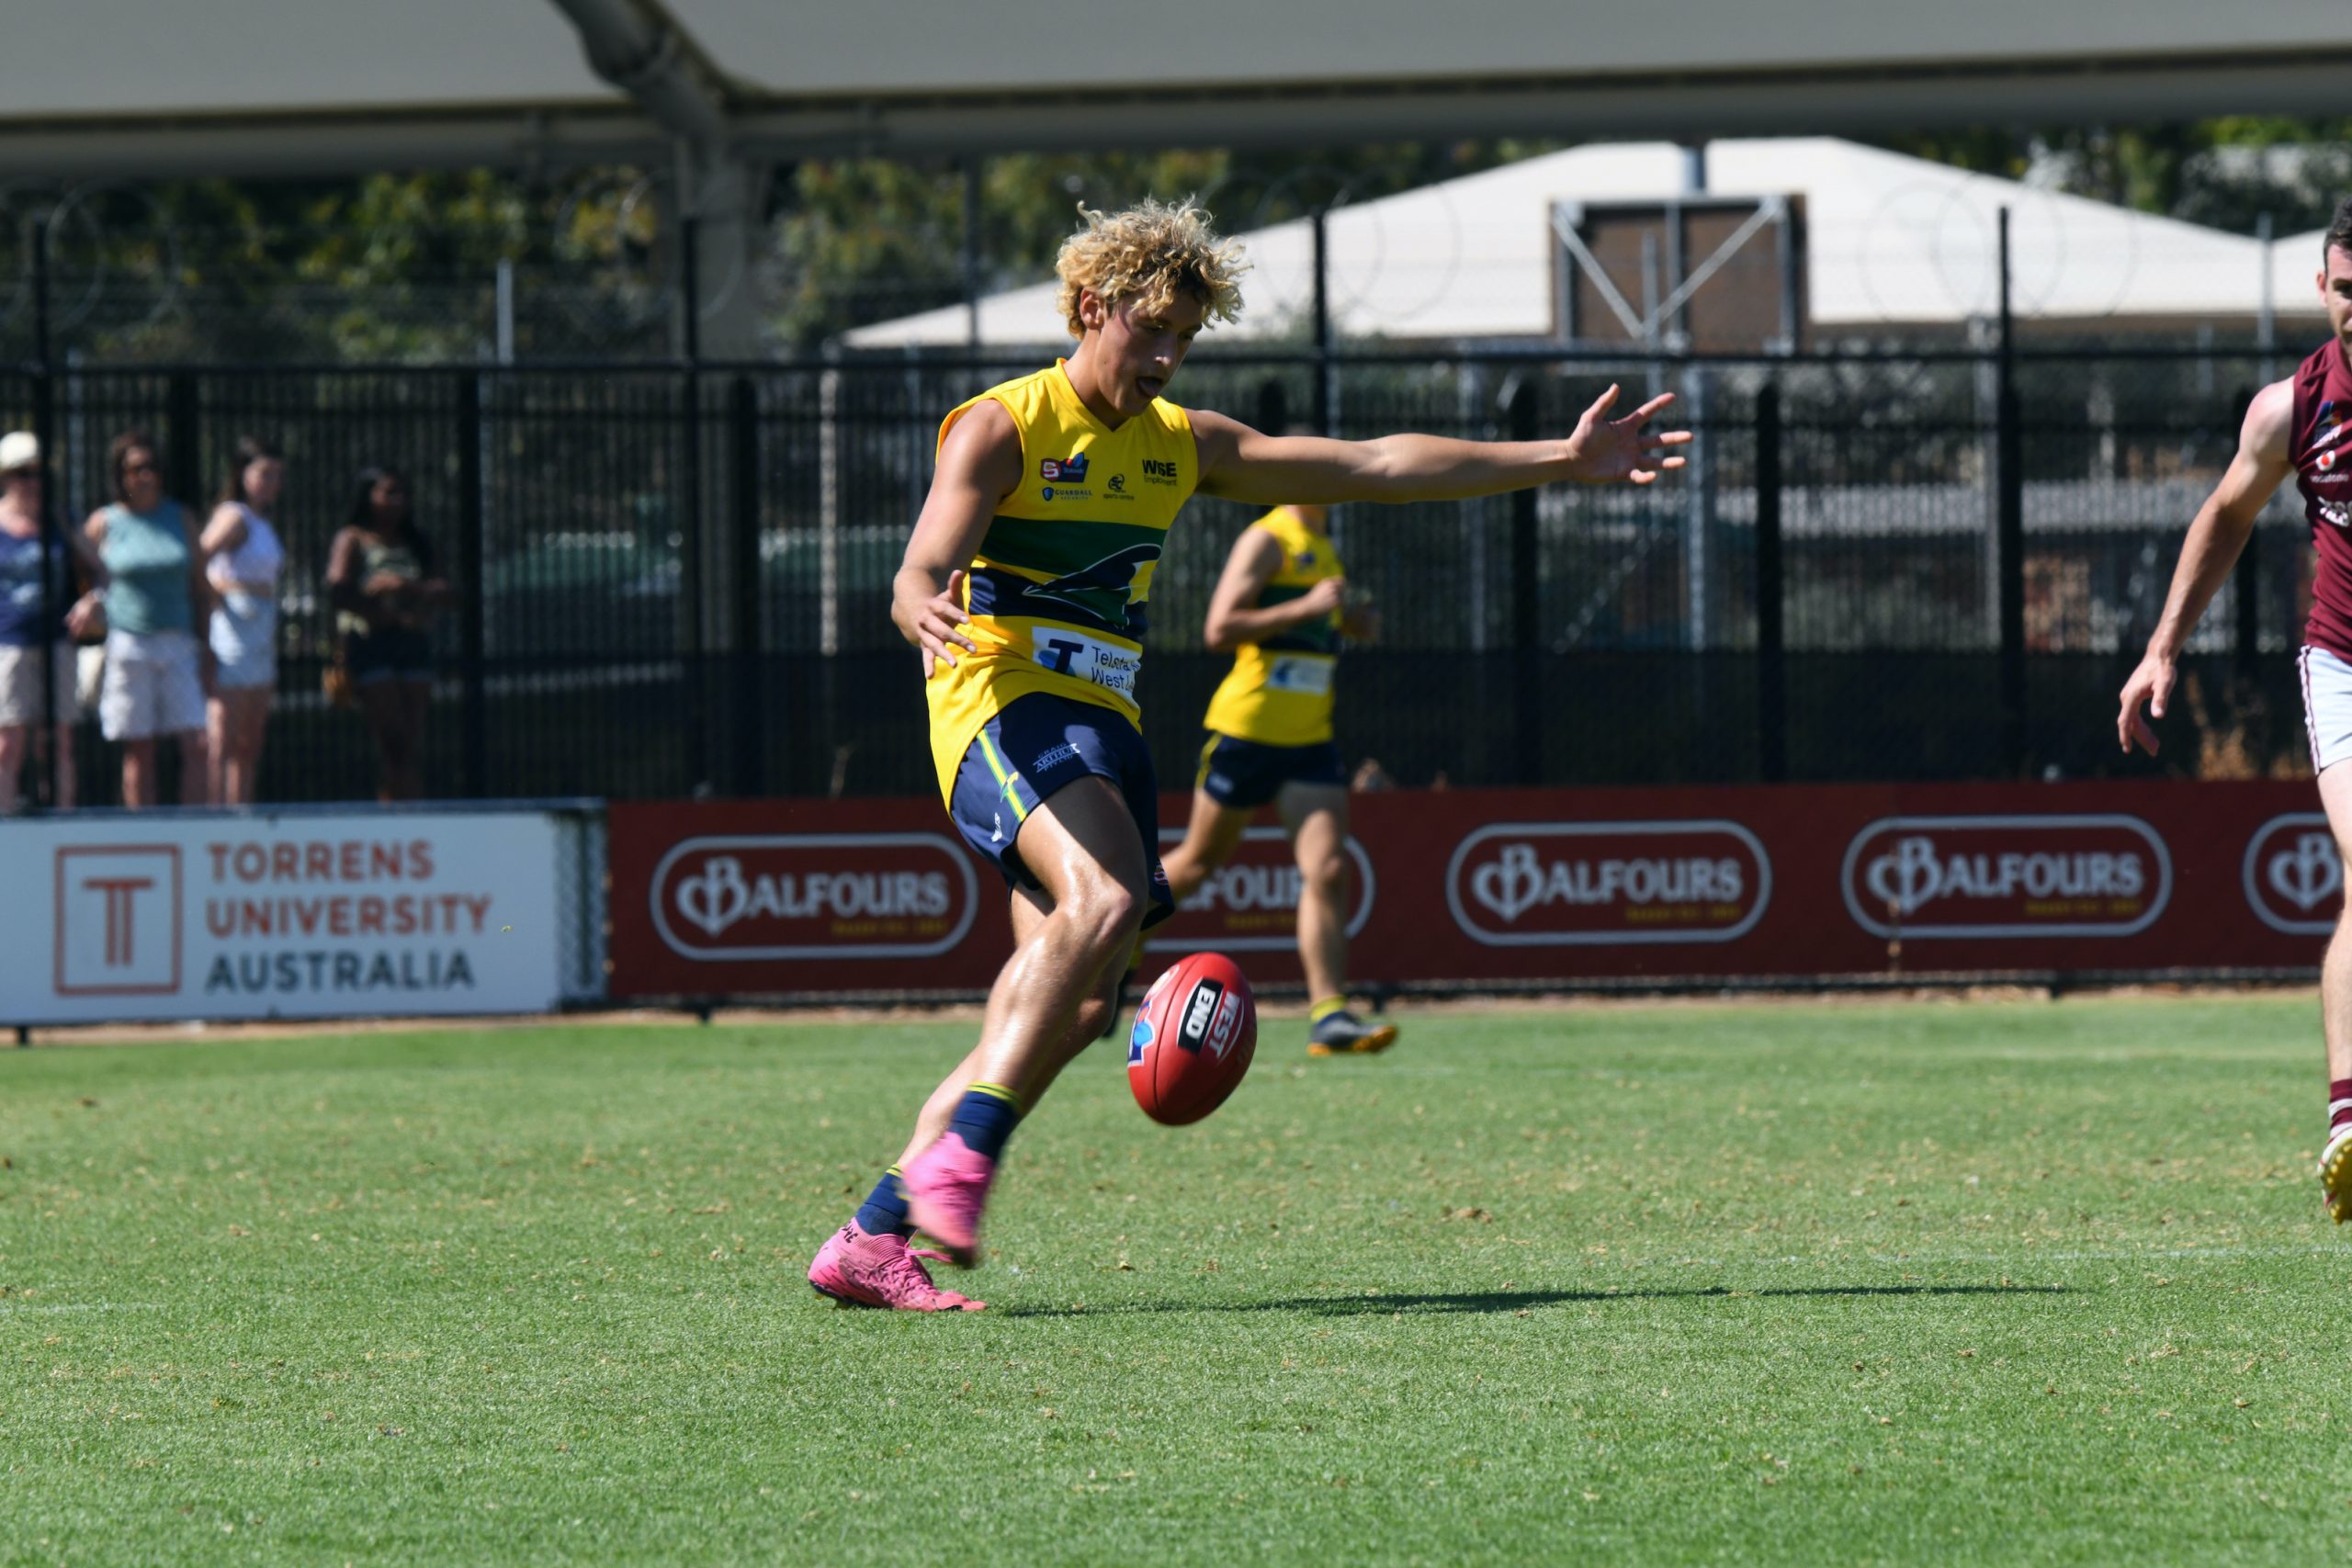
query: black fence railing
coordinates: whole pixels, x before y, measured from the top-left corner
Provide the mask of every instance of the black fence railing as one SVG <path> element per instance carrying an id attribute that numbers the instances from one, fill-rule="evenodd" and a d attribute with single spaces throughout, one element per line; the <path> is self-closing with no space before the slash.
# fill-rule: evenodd
<path id="1" fill-rule="evenodd" d="M 1344 436 L 1411 428 L 1486 439 L 1564 432 L 1603 384 L 1676 391 L 1697 438 L 1686 473 L 1645 491 L 1564 489 L 1464 503 L 1342 508 L 1336 527 L 1351 576 L 1384 609 L 1384 639 L 1344 660 L 1338 717 L 1343 748 L 1408 785 L 2007 777 L 2144 771 L 2283 772 L 2304 758 L 2290 660 L 2309 588 L 2299 511 L 2283 492 L 2191 648 L 2188 686 L 2160 765 L 2116 755 L 2112 700 L 2160 607 L 2184 526 L 2229 459 L 2246 398 L 2293 357 L 2197 350 L 1614 359 L 1505 351 L 1437 360 L 1395 352 L 1199 358 L 1182 375 L 1184 400 L 1272 423 L 1327 403 Z M 105 444 L 120 428 L 147 426 L 164 446 L 173 493 L 201 508 L 240 434 L 266 435 L 288 453 L 280 678 L 260 788 L 267 800 L 370 795 L 374 766 L 359 719 L 320 695 L 334 634 L 322 572 L 363 464 L 400 465 L 461 594 L 435 634 L 439 665 L 424 761 L 429 790 L 449 795 L 921 793 L 932 787 L 918 677 L 887 615 L 888 582 L 928 482 L 938 418 L 958 400 L 1030 364 L 884 360 L 749 366 L 571 365 L 510 368 L 30 368 L 0 372 L 0 426 L 47 432 L 56 510 L 77 520 L 105 499 Z M 1149 739 L 1170 780 L 1189 777 L 1201 711 L 1225 664 L 1199 637 L 1207 595 L 1246 510 L 1196 499 L 1156 577 L 1153 651 L 1142 682 Z M 113 756 L 86 721 L 78 746 L 86 799 L 110 799 Z"/>

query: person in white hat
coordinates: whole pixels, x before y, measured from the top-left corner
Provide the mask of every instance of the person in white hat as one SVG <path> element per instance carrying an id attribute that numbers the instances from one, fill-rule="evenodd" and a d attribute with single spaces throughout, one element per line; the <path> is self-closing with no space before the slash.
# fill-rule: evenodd
<path id="1" fill-rule="evenodd" d="M 75 572 L 91 584 L 103 581 L 103 570 L 84 540 L 53 525 L 45 509 L 39 443 L 30 432 L 16 431 L 0 437 L 0 814 L 16 810 L 23 797 L 19 782 L 28 756 L 47 765 L 36 739 L 53 722 L 58 807 L 71 807 L 78 795 L 71 732 L 78 716 L 74 676 L 76 660 L 69 631 L 70 617 L 94 614 L 94 602 L 77 603 L 71 582 Z M 51 694 L 45 699 L 41 682 L 46 667 Z"/>

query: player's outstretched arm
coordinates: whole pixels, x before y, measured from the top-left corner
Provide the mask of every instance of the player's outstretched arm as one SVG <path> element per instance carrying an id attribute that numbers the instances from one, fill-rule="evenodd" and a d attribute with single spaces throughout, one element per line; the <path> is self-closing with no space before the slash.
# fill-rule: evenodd
<path id="1" fill-rule="evenodd" d="M 1557 482 L 1646 484 L 1686 461 L 1669 451 L 1690 441 L 1690 432 L 1648 430 L 1647 422 L 1675 400 L 1670 393 L 1650 400 L 1622 418 L 1610 418 L 1620 390 L 1613 384 L 1588 409 L 1566 440 L 1488 444 L 1408 433 L 1358 443 L 1307 436 L 1269 436 L 1224 415 L 1199 410 L 1191 414 L 1199 456 L 1200 489 L 1205 493 L 1248 502 L 1333 504 L 1351 502 L 1397 502 L 1475 498 Z"/>
<path id="2" fill-rule="evenodd" d="M 2206 608 L 2233 567 L 2262 509 L 2292 468 L 2289 450 L 2292 407 L 2292 382 L 2281 381 L 2266 386 L 2253 400 L 2242 426 L 2240 446 L 2224 475 L 2190 525 L 2159 621 L 2142 660 L 2122 688 L 2117 729 L 2120 747 L 2127 755 L 2135 742 L 2154 757 L 2160 745 L 2149 717 L 2164 718 L 2176 679 L 2177 658 Z"/>
<path id="3" fill-rule="evenodd" d="M 921 651 L 924 679 L 930 679 L 937 662 L 956 663 L 954 649 L 978 651 L 969 637 L 958 628 L 969 620 L 960 603 L 964 574 L 1001 502 L 1019 484 L 1021 465 L 1020 436 L 1008 411 L 993 400 L 978 403 L 953 426 L 943 443 L 934 478 L 893 583 L 892 618 L 904 637 Z"/>

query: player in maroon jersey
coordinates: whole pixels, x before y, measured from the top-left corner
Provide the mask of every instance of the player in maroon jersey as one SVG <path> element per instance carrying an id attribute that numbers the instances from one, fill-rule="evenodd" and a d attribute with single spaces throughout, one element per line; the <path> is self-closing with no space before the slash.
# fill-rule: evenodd
<path id="1" fill-rule="evenodd" d="M 2248 408 L 2235 457 L 2189 528 L 2161 618 L 2141 662 L 2122 689 L 2117 739 L 2127 754 L 2135 741 L 2154 756 L 2159 744 L 2143 705 L 2159 720 L 2166 714 L 2180 649 L 2236 560 L 2259 513 L 2290 473 L 2301 494 L 2318 558 L 2312 604 L 2299 660 L 2309 735 L 2321 798 L 2341 857 L 2352 863 L 2352 766 L 2340 766 L 2352 759 L 2352 197 L 2339 203 L 2324 239 L 2319 286 L 2333 335 L 2286 379 L 2263 387 Z M 2329 1075 L 2329 1126 L 2319 1166 L 2324 1199 L 2336 1224 L 2352 1220 L 2352 904 L 2348 904 L 2327 949 L 2322 977 L 2323 1022 Z"/>

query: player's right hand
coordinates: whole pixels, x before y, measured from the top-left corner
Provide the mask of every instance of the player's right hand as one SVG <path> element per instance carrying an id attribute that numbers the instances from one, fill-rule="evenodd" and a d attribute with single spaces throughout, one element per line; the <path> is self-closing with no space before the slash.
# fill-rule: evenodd
<path id="1" fill-rule="evenodd" d="M 960 607 L 961 590 L 967 573 L 962 569 L 951 570 L 945 586 L 939 594 L 921 603 L 912 618 L 912 628 L 922 654 L 924 679 L 928 682 L 940 663 L 953 666 L 957 662 L 951 649 L 957 646 L 967 651 L 978 652 L 977 646 L 956 627 L 968 623 L 970 616 Z"/>
<path id="2" fill-rule="evenodd" d="M 1313 585 L 1295 602 L 1304 618 L 1310 621 L 1340 611 L 1343 608 L 1347 586 L 1345 578 L 1336 576 L 1320 580 Z"/>
<path id="3" fill-rule="evenodd" d="M 2122 689 L 2117 729 L 2120 748 L 2128 756 L 2135 740 L 2152 758 L 2157 754 L 2160 743 L 2149 719 L 2165 717 L 2177 675 L 2177 665 L 2171 658 L 2151 651 L 2143 660 Z M 2149 711 L 2143 714 L 2143 703 Z"/>

